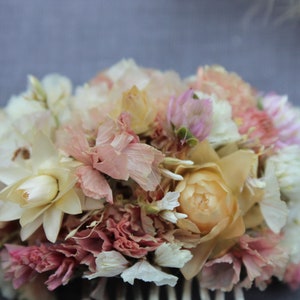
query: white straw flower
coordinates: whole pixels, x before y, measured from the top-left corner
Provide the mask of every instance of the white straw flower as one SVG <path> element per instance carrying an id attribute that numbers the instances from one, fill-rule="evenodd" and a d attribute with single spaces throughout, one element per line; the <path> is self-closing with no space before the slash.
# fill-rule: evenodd
<path id="1" fill-rule="evenodd" d="M 35 137 L 30 158 L 26 160 L 26 163 L 13 165 L 9 168 L 0 168 L 0 180 L 8 186 L 0 192 L 0 221 L 7 221 L 19 219 L 22 227 L 21 232 L 21 238 L 25 240 L 38 228 L 43 224 L 43 226 L 47 239 L 52 242 L 56 241 L 60 228 L 64 213 L 73 214 L 78 214 L 82 212 L 81 203 L 80 199 L 74 189 L 74 186 L 77 180 L 72 171 L 72 163 L 65 163 L 61 162 L 58 154 L 52 142 L 44 134 L 40 133 Z"/>

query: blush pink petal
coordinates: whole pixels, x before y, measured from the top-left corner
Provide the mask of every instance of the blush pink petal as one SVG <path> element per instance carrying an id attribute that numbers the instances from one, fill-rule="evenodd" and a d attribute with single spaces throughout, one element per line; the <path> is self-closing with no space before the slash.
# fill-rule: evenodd
<path id="1" fill-rule="evenodd" d="M 138 183 L 144 190 L 151 191 L 155 190 L 160 181 L 161 176 L 159 171 L 158 166 L 162 161 L 164 157 L 162 153 L 154 148 L 145 144 L 136 143 L 130 144 L 126 150 L 126 154 L 128 155 L 128 170 L 130 177 Z"/>
<path id="2" fill-rule="evenodd" d="M 76 174 L 78 177 L 78 182 L 85 195 L 92 198 L 96 199 L 100 199 L 105 198 L 109 203 L 113 203 L 112 191 L 109 185 L 105 179 L 98 171 L 94 169 L 90 166 L 82 166 L 78 168 L 77 167 Z"/>
<path id="3" fill-rule="evenodd" d="M 104 145 L 100 145 L 95 148 L 95 152 L 92 157 L 93 157 L 93 167 L 103 173 L 106 174 L 115 179 L 124 180 L 128 180 L 129 176 L 127 164 L 128 164 L 128 159 L 127 155 L 121 152 L 115 150 L 114 146 L 108 144 Z"/>
<path id="4" fill-rule="evenodd" d="M 201 272 L 201 278 L 200 280 L 202 288 L 207 288 L 213 290 L 219 289 L 223 291 L 231 291 L 234 285 L 239 282 L 241 269 L 241 262 L 230 253 L 223 256 L 213 260 L 207 262 L 204 266 Z"/>
<path id="5" fill-rule="evenodd" d="M 88 152 L 89 146 L 88 142 L 84 133 L 82 129 L 80 128 L 68 126 L 59 131 L 57 135 L 57 145 L 67 153 L 71 156 L 87 165 L 91 163 L 91 158 Z"/>

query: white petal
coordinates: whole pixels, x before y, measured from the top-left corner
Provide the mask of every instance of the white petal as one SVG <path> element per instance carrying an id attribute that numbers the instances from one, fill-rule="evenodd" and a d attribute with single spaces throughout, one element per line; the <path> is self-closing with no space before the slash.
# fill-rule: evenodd
<path id="1" fill-rule="evenodd" d="M 176 207 L 179 206 L 178 197 L 179 199 L 180 193 L 178 192 L 169 192 L 159 201 L 158 201 L 155 203 L 157 207 L 160 211 L 163 210 L 172 210 Z"/>
<path id="2" fill-rule="evenodd" d="M 53 162 L 57 162 L 58 160 L 58 155 L 56 149 L 54 145 L 51 141 L 49 137 L 47 137 L 44 133 L 40 132 L 37 132 L 37 133 L 34 140 L 32 148 L 32 157 L 31 155 L 33 168 L 36 170 L 43 168 L 48 168 L 53 166 Z"/>
<path id="3" fill-rule="evenodd" d="M 161 271 L 157 268 L 153 267 L 149 262 L 145 261 L 140 261 L 135 264 L 131 267 L 125 270 L 121 275 L 121 276 L 125 282 L 128 282 L 133 285 L 135 279 L 139 279 L 144 281 L 147 282 L 154 282 L 157 286 L 166 285 L 175 286 L 177 282 L 178 278 L 175 276 L 166 273 Z"/>
<path id="4" fill-rule="evenodd" d="M 10 221 L 19 219 L 21 217 L 23 210 L 18 204 L 8 201 L 0 201 L 0 221 Z"/>
<path id="5" fill-rule="evenodd" d="M 165 210 L 160 213 L 160 216 L 166 220 L 174 224 L 176 224 L 179 219 L 183 219 L 187 217 L 187 215 L 186 214 L 170 211 Z"/>
<path id="6" fill-rule="evenodd" d="M 20 234 L 22 241 L 24 241 L 34 233 L 42 224 L 42 216 L 36 219 L 32 222 L 26 225 L 21 228 Z"/>
<path id="7" fill-rule="evenodd" d="M 43 215 L 43 226 L 46 236 L 49 241 L 53 243 L 56 241 L 61 225 L 63 216 L 63 212 L 61 210 L 57 209 L 53 206 L 52 205 Z"/>
<path id="8" fill-rule="evenodd" d="M 66 98 L 70 96 L 72 89 L 72 84 L 70 80 L 66 77 L 62 76 L 58 74 L 49 74 L 43 78 L 42 83 L 44 89 L 47 95 L 47 104 L 51 106 L 51 108 L 56 108 L 56 110 L 61 107 L 63 108 L 66 101 Z"/>
<path id="9" fill-rule="evenodd" d="M 0 168 L 0 181 L 7 185 L 9 185 L 13 184 L 21 179 L 29 176 L 33 174 L 30 171 L 20 167 L 16 166 L 11 166 L 7 168 Z"/>
<path id="10" fill-rule="evenodd" d="M 55 207 L 60 210 L 66 213 L 71 214 L 78 214 L 82 212 L 80 199 L 74 190 L 71 190 L 65 194 L 56 202 L 55 203 Z"/>
<path id="11" fill-rule="evenodd" d="M 280 192 L 279 187 L 275 173 L 275 168 L 273 162 L 267 161 L 265 173 L 265 183 L 266 181 L 265 193 L 263 199 L 260 203 L 260 208 L 266 222 L 270 229 L 275 233 L 279 233 L 282 228 L 286 223 L 288 212 L 287 204 L 280 199 Z"/>
<path id="12" fill-rule="evenodd" d="M 84 276 L 85 278 L 92 279 L 98 277 L 113 277 L 120 274 L 121 273 L 127 268 L 128 262 L 119 252 L 112 250 L 114 251 L 106 251 L 102 252 L 97 256 L 96 261 L 96 266 L 97 270 L 94 274 Z"/>
<path id="13" fill-rule="evenodd" d="M 187 262 L 192 258 L 192 255 L 190 251 L 181 249 L 180 245 L 173 243 L 172 244 L 168 243 L 164 243 L 158 247 L 155 251 L 155 263 L 161 266 L 167 267 L 182 268 L 185 264 Z"/>
<path id="14" fill-rule="evenodd" d="M 213 126 L 210 133 L 208 137 L 209 142 L 214 146 L 214 148 L 220 145 L 226 144 L 237 141 L 241 139 L 241 137 L 238 131 L 237 125 L 235 123 L 232 119 L 232 113 L 230 104 L 226 101 L 217 99 L 212 95 L 210 97 L 213 101 L 213 123 L 212 121 Z"/>

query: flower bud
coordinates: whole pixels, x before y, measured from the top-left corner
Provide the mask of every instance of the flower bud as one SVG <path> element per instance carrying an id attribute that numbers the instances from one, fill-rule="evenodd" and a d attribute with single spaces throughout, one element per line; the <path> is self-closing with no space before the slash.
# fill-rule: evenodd
<path id="1" fill-rule="evenodd" d="M 27 203 L 32 203 L 42 201 L 52 201 L 56 196 L 58 192 L 58 184 L 57 180 L 53 177 L 49 175 L 40 175 L 31 178 L 22 183 L 17 189 L 21 196 L 23 200 Z"/>

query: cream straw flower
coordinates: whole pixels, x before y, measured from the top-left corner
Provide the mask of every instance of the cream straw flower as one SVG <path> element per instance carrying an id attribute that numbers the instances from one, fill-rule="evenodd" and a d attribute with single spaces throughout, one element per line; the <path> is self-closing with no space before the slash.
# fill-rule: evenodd
<path id="1" fill-rule="evenodd" d="M 82 211 L 80 198 L 74 190 L 74 186 L 77 180 L 71 169 L 73 163 L 61 162 L 57 151 L 51 141 L 43 133 L 37 133 L 33 144 L 30 158 L 8 169 L 4 168 L 0 168 L 0 180 L 8 186 L 0 192 L 0 221 L 7 221 L 19 219 L 21 227 L 21 239 L 25 240 L 42 225 L 44 229 L 47 239 L 52 242 L 56 241 L 61 225 L 64 213 L 73 214 L 78 214 Z"/>

